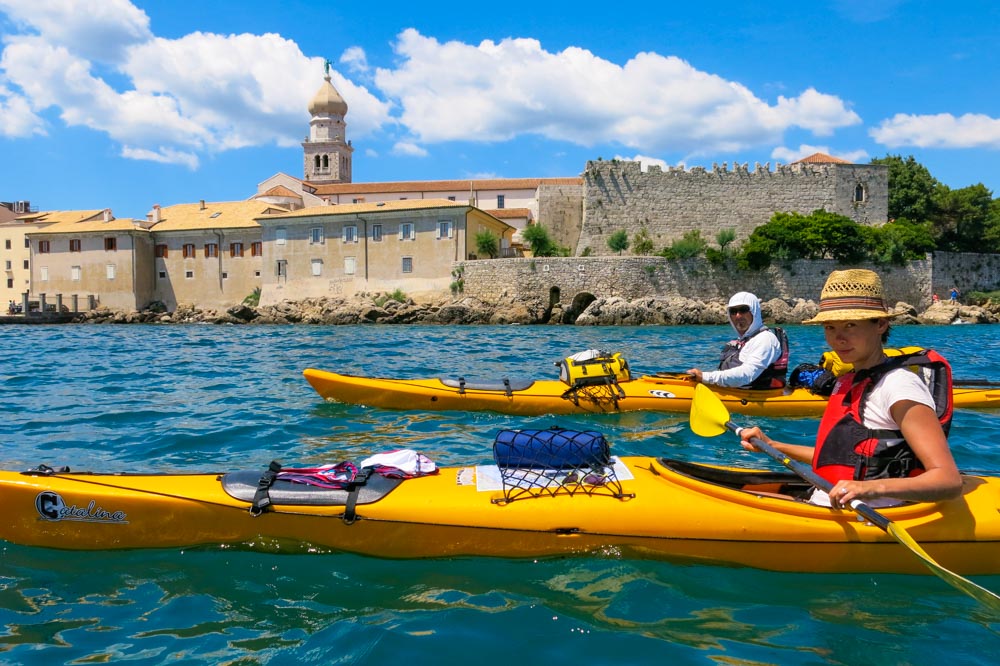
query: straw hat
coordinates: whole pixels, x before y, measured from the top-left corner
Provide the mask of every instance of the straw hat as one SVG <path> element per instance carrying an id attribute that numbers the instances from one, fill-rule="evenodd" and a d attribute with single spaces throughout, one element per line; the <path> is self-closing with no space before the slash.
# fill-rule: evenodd
<path id="1" fill-rule="evenodd" d="M 813 318 L 802 322 L 807 324 L 837 321 L 847 321 L 866 320 L 896 316 L 900 313 L 889 312 L 885 301 L 882 283 L 879 275 L 872 271 L 863 269 L 851 269 L 831 272 L 821 292 L 819 313 Z"/>

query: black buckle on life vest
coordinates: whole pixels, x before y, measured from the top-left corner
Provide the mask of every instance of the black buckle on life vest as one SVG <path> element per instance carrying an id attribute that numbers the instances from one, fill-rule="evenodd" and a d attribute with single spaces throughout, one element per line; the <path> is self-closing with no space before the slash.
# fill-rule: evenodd
<path id="1" fill-rule="evenodd" d="M 251 504 L 250 511 L 251 515 L 255 517 L 261 515 L 271 503 L 268 491 L 273 484 L 277 476 L 281 469 L 281 464 L 276 460 L 271 462 L 268 468 L 259 479 L 257 488 Z"/>

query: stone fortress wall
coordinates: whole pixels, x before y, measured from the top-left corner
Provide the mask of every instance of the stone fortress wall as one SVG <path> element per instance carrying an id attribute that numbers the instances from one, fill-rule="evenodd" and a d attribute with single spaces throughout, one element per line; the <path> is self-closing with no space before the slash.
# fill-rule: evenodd
<path id="1" fill-rule="evenodd" d="M 662 299 L 681 297 L 702 300 L 726 300 L 736 291 L 750 291 L 765 301 L 775 298 L 791 301 L 798 299 L 817 301 L 823 285 L 830 271 L 845 268 L 832 260 L 798 260 L 785 267 L 773 266 L 763 271 L 739 271 L 730 266 L 713 266 L 703 259 L 669 260 L 659 257 L 567 257 L 523 258 L 458 262 L 455 266 L 462 271 L 464 295 L 493 303 L 530 301 L 571 306 L 578 295 L 589 295 L 599 298 L 616 296 L 629 300 L 647 297 Z M 953 284 L 964 291 L 1000 289 L 1000 256 L 963 253 L 939 253 L 904 266 L 855 266 L 874 270 L 881 275 L 891 307 L 901 300 L 921 310 L 930 306 L 932 294 L 936 291 L 943 300 Z"/>
<path id="2" fill-rule="evenodd" d="M 747 165 L 682 168 L 650 166 L 644 173 L 638 161 L 588 161 L 583 177 L 583 222 L 575 255 L 613 255 L 607 244 L 608 237 L 619 229 L 627 231 L 630 239 L 644 226 L 658 251 L 689 231 L 696 230 L 712 245 L 717 232 L 724 229 L 735 229 L 737 242 L 746 239 L 755 228 L 768 222 L 776 211 L 808 214 L 820 209 L 846 216 L 862 224 L 878 225 L 886 222 L 888 213 L 888 170 L 885 166 L 842 163 L 800 163 L 771 166 L 756 164 L 752 172 Z"/>

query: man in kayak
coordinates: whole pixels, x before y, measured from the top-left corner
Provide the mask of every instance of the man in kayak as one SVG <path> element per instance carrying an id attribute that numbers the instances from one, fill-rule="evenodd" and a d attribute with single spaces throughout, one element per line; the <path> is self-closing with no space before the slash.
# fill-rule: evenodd
<path id="1" fill-rule="evenodd" d="M 788 360 L 788 342 L 784 331 L 779 328 L 771 329 L 764 325 L 761 314 L 760 300 L 750 292 L 740 292 L 733 295 L 728 302 L 727 309 L 730 323 L 737 335 L 737 339 L 729 342 L 723 349 L 718 370 L 708 371 L 692 368 L 687 371 L 696 381 L 719 386 L 759 389 L 780 388 L 785 386 Z"/>
<path id="2" fill-rule="evenodd" d="M 809 501 L 826 506 L 848 506 L 852 500 L 862 500 L 873 506 L 885 506 L 905 500 L 934 501 L 957 498 L 962 492 L 962 480 L 949 448 L 945 432 L 951 417 L 950 370 L 943 358 L 929 351 L 887 358 L 882 346 L 888 339 L 890 314 L 885 303 L 880 277 L 870 270 L 852 269 L 832 272 L 822 291 L 818 316 L 803 323 L 823 325 L 827 343 L 845 363 L 853 364 L 854 371 L 839 377 L 821 422 L 814 447 L 775 442 L 754 426 L 740 431 L 743 449 L 757 451 L 751 440 L 758 437 L 792 459 L 811 463 L 816 472 L 834 484 L 829 495 L 817 489 Z M 924 379 L 924 372 L 935 377 L 935 395 Z"/>

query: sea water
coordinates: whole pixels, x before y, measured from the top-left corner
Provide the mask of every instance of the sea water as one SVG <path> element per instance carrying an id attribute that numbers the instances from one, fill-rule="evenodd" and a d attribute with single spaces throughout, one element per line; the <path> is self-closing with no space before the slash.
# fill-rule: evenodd
<path id="1" fill-rule="evenodd" d="M 1000 620 L 934 576 L 794 574 L 601 556 L 531 560 L 476 558 L 399 561 L 332 553 L 264 553 L 217 547 L 111 552 L 73 552 L 0 544 L 0 663 L 128 663 L 327 664 L 549 663 L 558 664 L 993 664 L 1000 646 Z M 682 327 L 230 326 L 64 326 L 0 326 L 0 468 L 68 465 L 75 470 L 126 472 L 195 472 L 266 468 L 271 460 L 307 465 L 353 460 L 396 448 L 414 448 L 442 465 L 489 463 L 493 436 L 501 428 L 560 426 L 603 430 L 617 455 L 665 455 L 706 462 L 769 466 L 767 457 L 744 453 L 729 434 L 707 440 L 693 435 L 683 414 L 631 413 L 601 416 L 515 417 L 487 413 L 405 412 L 324 403 L 301 377 L 305 367 L 376 376 L 419 377 L 460 374 L 471 379 L 556 378 L 555 360 L 587 348 L 621 351 L 637 373 L 711 367 L 731 329 L 721 326 Z M 936 347 L 952 361 L 956 378 L 1000 381 L 1000 328 L 991 325 L 895 328 L 891 343 Z M 950 440 L 961 469 L 1000 474 L 1000 411 L 958 411 Z M 793 364 L 816 361 L 825 347 L 818 327 L 789 326 Z M 810 443 L 817 419 L 754 419 L 777 439 Z M 1000 592 L 1000 575 L 975 580 Z M 664 505 L 663 512 L 690 510 Z"/>

